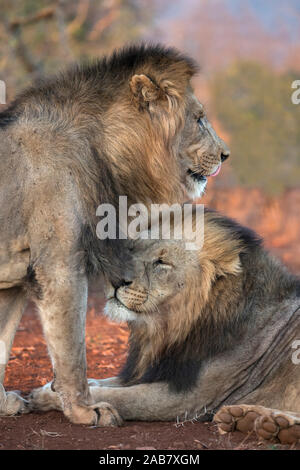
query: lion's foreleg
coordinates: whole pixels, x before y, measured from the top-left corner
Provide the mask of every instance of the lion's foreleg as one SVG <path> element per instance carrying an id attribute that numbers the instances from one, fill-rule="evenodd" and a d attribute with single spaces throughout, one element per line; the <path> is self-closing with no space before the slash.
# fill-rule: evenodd
<path id="1" fill-rule="evenodd" d="M 53 390 L 52 382 L 50 382 L 39 388 L 32 391 L 30 395 L 30 408 L 33 410 L 44 411 L 55 410 L 59 410 L 63 411 L 63 406 L 58 393 Z M 111 377 L 113 378 L 101 379 L 88 379 L 88 383 L 89 387 L 121 387 L 121 382 L 119 377 Z M 95 402 L 91 397 L 94 404 Z"/>
<path id="2" fill-rule="evenodd" d="M 11 289 L 0 290 L 0 415 L 13 415 L 19 413 L 23 413 L 27 411 L 27 403 L 16 392 L 6 392 L 2 386 L 4 379 L 6 365 L 8 361 L 15 333 L 26 305 L 26 296 L 23 290 L 19 288 L 13 288 Z"/>
<path id="3" fill-rule="evenodd" d="M 151 383 L 149 384 L 143 384 L 126 387 L 106 387 L 90 386 L 90 392 L 94 403 L 101 401 L 107 401 L 118 411 L 123 419 L 128 420 L 135 420 L 154 421 L 159 420 L 180 422 L 187 420 L 197 419 L 203 410 L 203 405 L 196 392 L 177 393 L 170 391 L 168 385 L 164 383 Z"/>
<path id="4" fill-rule="evenodd" d="M 118 387 L 114 386 L 110 387 L 91 385 L 94 383 L 103 381 L 97 381 L 90 380 L 90 391 L 92 402 L 95 406 L 100 402 L 108 402 L 120 415 L 122 419 L 129 420 L 154 421 L 172 421 L 180 423 L 185 421 L 198 419 L 205 414 L 205 406 L 202 402 L 195 388 L 195 392 L 180 393 L 170 392 L 167 384 L 160 383 L 144 384 L 127 387 Z M 33 392 L 32 397 L 31 406 L 35 409 L 40 410 L 61 409 L 58 394 L 52 391 L 49 383 L 47 385 Z"/>
<path id="5" fill-rule="evenodd" d="M 87 279 L 83 276 L 67 272 L 61 272 L 56 276 L 52 276 L 47 279 L 43 276 L 43 271 L 37 268 L 37 278 L 42 287 L 41 300 L 37 301 L 42 324 L 54 370 L 55 381 L 53 385 L 60 398 L 64 413 L 74 422 L 93 422 L 93 412 L 87 408 L 91 401 L 86 376 L 85 331 L 85 321 L 87 301 Z"/>
<path id="6" fill-rule="evenodd" d="M 56 402 L 52 408 L 57 408 L 57 395 L 60 401 L 64 414 L 74 423 L 97 425 L 115 425 L 121 423 L 117 414 L 107 403 L 99 403 L 94 406 L 90 396 L 86 375 L 85 324 L 87 301 L 87 280 L 84 275 L 64 269 L 60 269 L 57 276 L 42 275 L 46 271 L 36 268 L 37 281 L 41 283 L 42 289 L 41 300 L 37 301 L 39 308 L 42 324 L 53 366 L 55 379 L 53 386 L 58 395 L 54 394 Z M 37 409 L 39 390 L 31 392 L 30 405 L 31 409 Z"/>

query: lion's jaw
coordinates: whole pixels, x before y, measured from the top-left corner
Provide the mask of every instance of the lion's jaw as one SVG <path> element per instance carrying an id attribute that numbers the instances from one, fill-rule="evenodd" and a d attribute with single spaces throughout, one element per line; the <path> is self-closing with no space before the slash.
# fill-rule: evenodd
<path id="1" fill-rule="evenodd" d="M 149 306 L 149 294 L 148 289 L 141 286 L 138 279 L 134 281 L 134 286 L 121 286 L 118 288 L 113 287 L 107 279 L 105 283 L 105 293 L 107 300 L 104 311 L 107 316 L 114 321 L 121 322 L 143 322 L 151 309 Z"/>
<path id="2" fill-rule="evenodd" d="M 207 177 L 201 176 L 192 172 L 192 170 L 188 170 L 185 181 L 185 186 L 188 197 L 193 200 L 202 197 L 205 191 L 207 184 Z"/>
<path id="3" fill-rule="evenodd" d="M 108 299 L 105 307 L 104 312 L 111 320 L 118 322 L 123 322 L 148 323 L 154 316 L 159 315 L 159 307 L 158 296 L 155 298 L 150 291 L 146 290 L 141 294 L 137 281 L 136 286 L 137 286 L 136 290 L 132 289 L 128 292 L 128 289 L 122 287 L 114 291 L 114 296 Z M 149 297 L 153 297 L 154 301 L 150 301 Z"/>
<path id="4" fill-rule="evenodd" d="M 106 304 L 104 310 L 105 315 L 110 318 L 110 319 L 119 323 L 126 322 L 138 321 L 140 318 L 138 314 L 134 311 L 129 309 L 123 304 L 119 301 L 117 299 L 113 298 L 114 299 L 109 299 Z"/>

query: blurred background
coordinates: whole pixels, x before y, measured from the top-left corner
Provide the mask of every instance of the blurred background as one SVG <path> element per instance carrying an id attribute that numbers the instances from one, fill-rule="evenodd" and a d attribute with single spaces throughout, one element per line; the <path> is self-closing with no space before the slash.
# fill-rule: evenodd
<path id="1" fill-rule="evenodd" d="M 300 0 L 167 0 L 0 0 L 0 79 L 6 82 L 8 101 L 13 99 L 17 92 L 38 76 L 51 73 L 74 61 L 102 55 L 128 42 L 146 40 L 175 46 L 194 57 L 200 65 L 201 71 L 194 81 L 196 94 L 205 106 L 209 117 L 217 130 L 228 143 L 232 152 L 231 161 L 226 162 L 220 175 L 210 181 L 204 202 L 251 226 L 265 237 L 267 246 L 275 252 L 296 272 L 300 273 L 300 105 L 291 104 L 292 82 L 300 77 Z"/>

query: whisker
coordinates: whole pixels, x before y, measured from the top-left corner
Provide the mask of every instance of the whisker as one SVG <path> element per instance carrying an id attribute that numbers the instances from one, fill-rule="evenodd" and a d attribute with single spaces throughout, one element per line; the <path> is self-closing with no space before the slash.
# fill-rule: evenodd
<path id="1" fill-rule="evenodd" d="M 154 308 L 156 312 L 159 312 L 158 305 L 157 305 L 155 296 L 153 294 L 149 293 L 148 296 L 148 300 L 150 304 L 151 308 Z M 155 303 L 152 299 L 152 298 L 155 299 Z"/>

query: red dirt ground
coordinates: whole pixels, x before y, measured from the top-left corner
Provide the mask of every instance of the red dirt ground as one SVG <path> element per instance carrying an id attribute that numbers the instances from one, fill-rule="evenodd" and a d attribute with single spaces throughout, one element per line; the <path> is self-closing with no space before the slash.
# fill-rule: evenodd
<path id="1" fill-rule="evenodd" d="M 153 449 L 166 450 L 172 449 L 176 450 L 235 449 L 288 449 L 292 447 L 265 443 L 260 445 L 254 436 L 246 436 L 238 432 L 224 436 L 219 435 L 213 423 L 188 423 L 177 428 L 174 423 L 126 423 L 124 427 L 111 429 L 95 428 L 73 425 L 59 412 L 48 412 L 41 414 L 30 414 L 18 417 L 0 418 L 0 449 L 96 449 L 106 449 L 117 450 L 134 449 L 149 450 Z M 33 388 L 40 386 L 52 379 L 51 366 L 38 318 L 31 305 L 26 313 L 18 330 L 10 360 L 8 365 L 5 384 L 8 390 L 20 389 L 25 394 Z M 98 296 L 92 295 L 89 300 L 89 309 L 87 325 L 87 353 L 89 377 L 103 378 L 115 375 L 124 361 L 126 353 L 127 329 L 125 325 L 117 325 L 106 320 L 101 314 L 103 302 Z"/>

